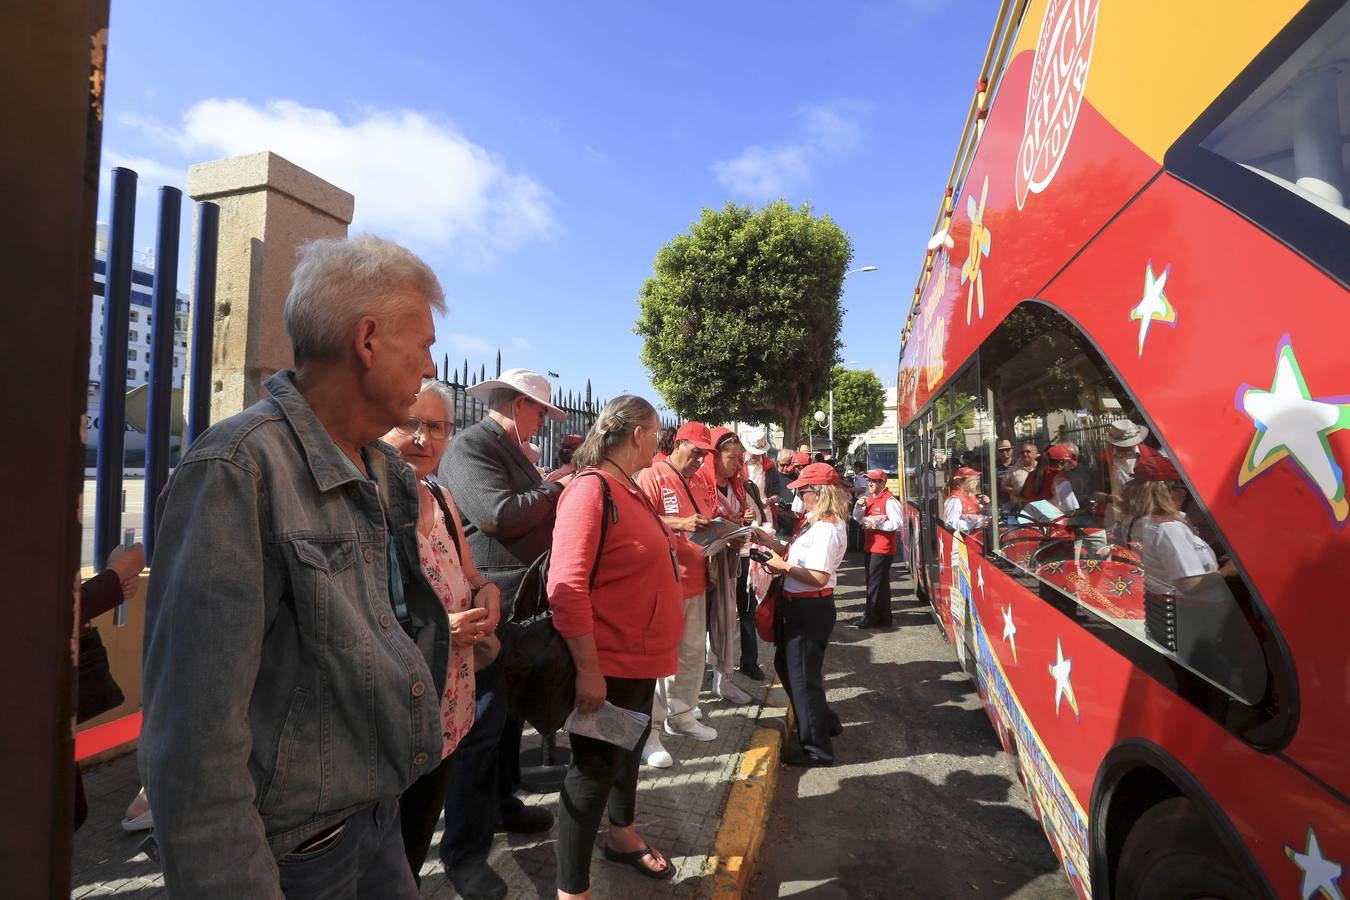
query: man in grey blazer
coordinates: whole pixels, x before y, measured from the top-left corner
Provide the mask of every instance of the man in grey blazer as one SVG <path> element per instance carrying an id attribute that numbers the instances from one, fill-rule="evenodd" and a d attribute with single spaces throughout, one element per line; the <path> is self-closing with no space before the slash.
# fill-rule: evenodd
<path id="1" fill-rule="evenodd" d="M 530 563 L 550 548 L 557 500 L 570 476 L 555 482 L 544 482 L 524 446 L 548 417 L 562 421 L 565 413 L 549 402 L 552 390 L 546 378 L 527 369 L 512 369 L 469 389 L 469 394 L 487 403 L 489 415 L 454 438 L 438 472 L 459 507 L 475 567 L 501 589 L 503 624 L 509 620 L 519 586 Z M 514 794 L 519 786 L 519 749 L 522 725 L 508 714 L 501 673 L 506 646 L 494 663 L 476 674 L 476 723 L 452 754 L 440 855 L 454 888 L 467 900 L 496 900 L 506 895 L 507 885 L 486 863 L 494 831 L 545 832 L 552 825 L 552 815 L 542 808 L 525 806 Z M 509 636 L 499 625 L 499 635 L 505 643 Z"/>

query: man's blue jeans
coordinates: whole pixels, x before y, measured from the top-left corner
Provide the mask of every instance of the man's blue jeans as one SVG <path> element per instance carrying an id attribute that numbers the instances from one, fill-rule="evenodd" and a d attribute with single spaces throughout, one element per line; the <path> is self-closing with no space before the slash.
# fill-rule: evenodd
<path id="1" fill-rule="evenodd" d="M 518 785 L 521 726 L 509 717 L 499 655 L 498 660 L 476 673 L 476 717 L 474 725 L 450 756 L 450 768 L 445 801 L 444 831 L 438 854 L 447 870 L 488 857 L 498 815 L 521 803 L 513 795 Z"/>
<path id="2" fill-rule="evenodd" d="M 341 833 L 333 842 L 311 852 L 286 854 L 278 859 L 281 890 L 288 900 L 378 900 L 418 900 L 419 891 L 410 870 L 403 845 L 397 799 L 389 798 L 356 813 L 345 822 Z"/>

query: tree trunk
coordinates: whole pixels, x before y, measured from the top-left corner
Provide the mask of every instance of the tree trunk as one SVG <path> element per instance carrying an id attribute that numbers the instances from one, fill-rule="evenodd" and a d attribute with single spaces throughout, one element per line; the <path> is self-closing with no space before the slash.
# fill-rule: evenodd
<path id="1" fill-rule="evenodd" d="M 784 436 L 783 441 L 785 449 L 795 449 L 799 445 L 800 439 L 801 409 L 794 407 L 783 407 L 781 411 L 783 420 Z"/>

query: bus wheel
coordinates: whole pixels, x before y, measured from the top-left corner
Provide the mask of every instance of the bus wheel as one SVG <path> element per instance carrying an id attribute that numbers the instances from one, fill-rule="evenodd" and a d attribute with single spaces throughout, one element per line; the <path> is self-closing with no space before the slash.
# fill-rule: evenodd
<path id="1" fill-rule="evenodd" d="M 1220 898 L 1224 900 L 1258 900 L 1262 894 L 1250 885 L 1192 802 L 1184 797 L 1175 797 L 1155 805 L 1140 817 L 1126 839 L 1118 862 L 1113 895 L 1116 900 L 1180 900 L 1194 898 Z"/>

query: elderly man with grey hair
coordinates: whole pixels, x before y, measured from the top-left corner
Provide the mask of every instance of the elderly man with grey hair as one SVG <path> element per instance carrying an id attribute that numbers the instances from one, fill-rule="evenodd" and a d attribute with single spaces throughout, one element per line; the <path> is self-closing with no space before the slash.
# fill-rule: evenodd
<path id="1" fill-rule="evenodd" d="M 151 801 L 165 879 L 170 895 L 195 898 L 416 898 L 400 832 L 398 795 L 441 761 L 440 695 L 449 658 L 449 631 L 444 610 L 416 563 L 417 488 L 412 470 L 379 437 L 406 419 L 423 377 L 434 375 L 432 309 L 444 311 L 443 293 L 432 271 L 409 251 L 384 239 L 365 237 L 314 241 L 301 247 L 284 313 L 297 367 L 269 377 L 256 404 L 214 425 L 193 444 L 159 498 L 159 532 L 146 607 L 140 770 Z"/>
<path id="2" fill-rule="evenodd" d="M 501 622 L 509 621 L 518 589 L 529 565 L 550 548 L 558 497 L 572 476 L 545 482 L 536 467 L 529 442 L 546 418 L 562 421 L 564 413 L 550 402 L 551 386 L 543 375 L 518 367 L 470 388 L 469 393 L 487 403 L 489 414 L 480 422 L 464 430 L 449 447 L 440 466 L 440 478 L 457 500 L 475 567 L 501 590 Z M 510 654 L 510 630 L 498 627 L 503 649 L 497 661 L 476 673 L 476 721 L 451 758 L 445 808 L 445 825 L 439 853 L 452 884 L 464 900 L 497 900 L 507 893 L 507 885 L 487 863 L 494 831 L 547 832 L 553 816 L 541 807 L 527 806 L 514 795 L 520 784 L 519 756 L 522 725 L 510 715 L 505 697 L 501 661 Z"/>

